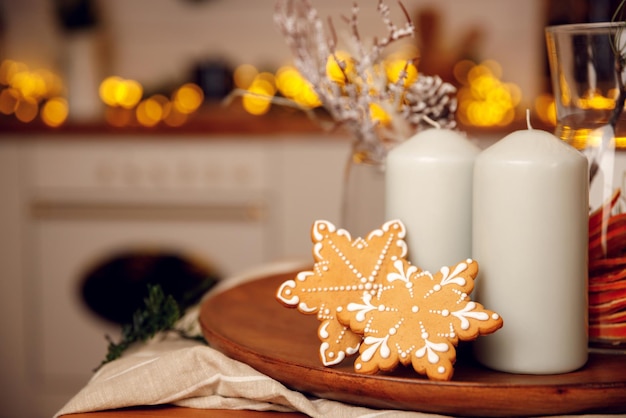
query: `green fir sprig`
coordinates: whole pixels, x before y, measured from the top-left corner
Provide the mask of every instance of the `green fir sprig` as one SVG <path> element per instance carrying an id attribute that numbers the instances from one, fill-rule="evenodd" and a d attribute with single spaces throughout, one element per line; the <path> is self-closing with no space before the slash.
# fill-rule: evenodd
<path id="1" fill-rule="evenodd" d="M 133 315 L 132 322 L 122 326 L 121 339 L 118 343 L 114 341 L 107 334 L 106 338 L 108 342 L 108 351 L 105 358 L 96 370 L 105 364 L 118 358 L 135 342 L 144 342 L 155 336 L 157 333 L 170 330 L 174 330 L 176 322 L 182 317 L 182 313 L 176 300 L 170 295 L 165 296 L 161 286 L 148 284 L 148 295 L 144 299 L 144 307 L 136 310 Z"/>

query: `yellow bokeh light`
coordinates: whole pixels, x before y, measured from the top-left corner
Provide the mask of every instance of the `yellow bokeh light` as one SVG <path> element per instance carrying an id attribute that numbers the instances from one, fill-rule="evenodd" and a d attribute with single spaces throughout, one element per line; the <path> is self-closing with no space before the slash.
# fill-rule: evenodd
<path id="1" fill-rule="evenodd" d="M 286 97 L 292 98 L 296 96 L 304 81 L 303 77 L 300 74 L 294 67 L 289 66 L 285 66 L 278 69 L 276 73 L 276 85 L 278 90 Z"/>
<path id="2" fill-rule="evenodd" d="M 117 106 L 116 95 L 116 91 L 118 84 L 123 80 L 119 77 L 115 76 L 111 76 L 106 78 L 100 83 L 99 90 L 99 95 L 101 99 L 106 105 L 111 106 Z"/>
<path id="3" fill-rule="evenodd" d="M 328 57 L 326 65 L 326 74 L 331 80 L 341 85 L 344 85 L 354 71 L 354 63 L 350 54 L 340 50 L 335 52 L 335 54 Z"/>
<path id="4" fill-rule="evenodd" d="M 68 114 L 69 109 L 67 101 L 63 98 L 57 97 L 49 100 L 45 103 L 41 111 L 41 117 L 44 123 L 49 126 L 54 127 L 60 126 L 66 121 Z"/>
<path id="5" fill-rule="evenodd" d="M 494 78 L 493 74 L 490 69 L 490 68 L 484 65 L 479 64 L 473 66 L 469 71 L 467 75 L 467 79 L 470 84 L 474 82 L 478 79 L 485 77 L 490 78 Z"/>
<path id="6" fill-rule="evenodd" d="M 298 93 L 295 97 L 295 100 L 300 104 L 306 107 L 311 108 L 320 107 L 322 103 L 319 97 L 311 85 L 307 82 L 302 84 L 302 85 Z"/>
<path id="7" fill-rule="evenodd" d="M 250 64 L 242 64 L 236 68 L 233 74 L 233 81 L 236 87 L 240 89 L 247 89 L 252 83 L 258 74 L 257 68 Z"/>
<path id="8" fill-rule="evenodd" d="M 488 75 L 482 75 L 472 78 L 471 84 L 470 82 L 470 87 L 472 94 L 474 97 L 482 100 L 486 99 L 488 94 L 494 89 L 498 87 L 498 81 L 492 77 Z"/>
<path id="9" fill-rule="evenodd" d="M 370 103 L 369 108 L 370 113 L 370 117 L 373 121 L 385 126 L 389 125 L 391 122 L 391 116 L 384 110 L 382 106 L 377 103 Z"/>
<path id="10" fill-rule="evenodd" d="M 137 81 L 133 80 L 124 80 L 116 85 L 115 96 L 118 105 L 125 108 L 129 109 L 135 107 L 142 97 L 143 93 L 143 89 L 141 85 Z"/>
<path id="11" fill-rule="evenodd" d="M 47 119 L 48 114 L 44 114 L 44 106 L 55 115 L 54 109 L 58 109 L 58 101 L 63 93 L 64 87 L 60 77 L 45 69 L 30 70 L 26 64 L 5 58 L 0 64 L 0 113 L 7 115 L 13 115 L 18 120 L 25 123 L 33 121 L 41 111 L 41 116 L 45 123 L 51 126 L 57 126 L 62 122 L 58 115 Z"/>
<path id="12" fill-rule="evenodd" d="M 311 85 L 294 67 L 288 66 L 284 66 L 277 71 L 275 79 L 277 88 L 282 95 L 296 102 L 298 105 L 309 108 L 313 108 L 321 106 L 321 101 Z"/>
<path id="13" fill-rule="evenodd" d="M 542 122 L 550 124 L 556 127 L 556 107 L 554 99 L 551 94 L 540 94 L 535 100 L 534 106 L 535 112 Z"/>
<path id="14" fill-rule="evenodd" d="M 583 97 L 579 98 L 577 102 L 577 106 L 582 109 L 612 110 L 615 106 L 615 100 L 612 98 L 604 97 L 601 92 L 597 91 L 589 91 Z"/>
<path id="15" fill-rule="evenodd" d="M 18 91 L 12 88 L 5 88 L 0 93 L 0 113 L 7 115 L 13 114 L 17 106 L 20 95 Z"/>
<path id="16" fill-rule="evenodd" d="M 272 90 L 274 90 L 275 92 L 276 86 L 276 79 L 275 75 L 269 72 L 260 72 L 257 76 L 253 82 L 253 83 L 258 80 L 262 80 L 266 81 L 270 84 L 272 85 Z"/>
<path id="17" fill-rule="evenodd" d="M 395 59 L 385 63 L 385 69 L 388 80 L 393 83 L 397 83 L 402 75 L 404 76 L 404 81 L 403 83 L 404 87 L 407 87 L 414 83 L 418 77 L 418 73 L 417 69 L 414 64 L 409 61 L 405 60 Z"/>
<path id="18" fill-rule="evenodd" d="M 109 106 L 119 106 L 130 109 L 136 106 L 142 98 L 143 92 L 143 88 L 140 83 L 134 80 L 129 80 L 116 76 L 111 76 L 104 79 L 99 86 L 99 94 L 102 101 Z"/>
<path id="19" fill-rule="evenodd" d="M 456 64 L 453 70 L 455 77 L 462 85 L 457 94 L 458 104 L 457 117 L 461 123 L 480 127 L 499 126 L 505 126 L 513 122 L 516 116 L 516 108 L 521 103 L 522 97 L 521 91 L 518 86 L 512 83 L 503 83 L 499 78 L 503 72 L 500 65 L 494 61 L 489 60 L 477 65 L 469 61 L 462 61 Z"/>
<path id="20" fill-rule="evenodd" d="M 171 96 L 171 100 L 163 94 L 156 94 L 142 101 L 144 90 L 140 83 L 134 80 L 124 79 L 117 76 L 112 76 L 105 79 L 100 86 L 100 97 L 109 107 L 106 112 L 105 118 L 109 124 L 116 126 L 124 126 L 137 123 L 143 126 L 151 127 L 163 122 L 169 126 L 180 126 L 188 120 L 188 115 L 198 110 L 204 100 L 204 92 L 196 83 L 186 83 L 174 90 Z M 133 111 L 129 113 L 125 112 L 111 111 L 110 108 L 119 108 Z"/>
<path id="21" fill-rule="evenodd" d="M 163 110 L 161 105 L 158 100 L 152 99 L 154 98 L 150 98 L 143 101 L 137 106 L 136 111 L 136 117 L 138 122 L 142 125 L 148 127 L 154 126 L 160 122 L 163 115 Z"/>
<path id="22" fill-rule="evenodd" d="M 30 122 L 35 119 L 38 113 L 39 109 L 38 102 L 34 99 L 30 97 L 26 97 L 19 100 L 15 109 L 14 113 L 16 118 L 20 121 L 26 123 Z"/>
<path id="23" fill-rule="evenodd" d="M 17 90 L 24 97 L 31 97 L 35 89 L 34 84 L 29 76 L 28 72 L 20 72 L 15 74 L 11 77 L 10 86 Z"/>
<path id="24" fill-rule="evenodd" d="M 204 95 L 202 89 L 197 85 L 193 83 L 187 83 L 182 86 L 174 93 L 173 104 L 177 111 L 187 114 L 193 113 L 201 106 L 204 99 Z"/>
<path id="25" fill-rule="evenodd" d="M 261 115 L 267 113 L 267 112 L 271 106 L 271 100 L 275 93 L 275 89 L 273 85 L 266 80 L 256 78 L 248 90 L 249 94 L 245 94 L 242 99 L 242 105 L 246 111 L 254 115 Z"/>

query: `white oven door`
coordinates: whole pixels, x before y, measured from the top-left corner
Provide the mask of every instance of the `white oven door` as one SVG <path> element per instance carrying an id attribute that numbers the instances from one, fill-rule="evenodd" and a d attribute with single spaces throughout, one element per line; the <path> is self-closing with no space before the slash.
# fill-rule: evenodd
<path id="1" fill-rule="evenodd" d="M 119 251 L 145 248 L 171 250 L 199 258 L 226 275 L 267 261 L 268 215 L 266 150 L 260 145 L 242 146 L 211 142 L 150 142 L 133 140 L 124 143 L 91 141 L 64 143 L 33 142 L 26 161 L 32 170 L 29 180 L 27 247 L 29 258 L 26 269 L 28 359 L 34 379 L 42 385 L 41 391 L 58 407 L 81 388 L 105 356 L 107 345 L 105 333 L 116 339 L 119 327 L 106 323 L 88 310 L 81 299 L 80 286 L 87 270 L 97 263 Z"/>

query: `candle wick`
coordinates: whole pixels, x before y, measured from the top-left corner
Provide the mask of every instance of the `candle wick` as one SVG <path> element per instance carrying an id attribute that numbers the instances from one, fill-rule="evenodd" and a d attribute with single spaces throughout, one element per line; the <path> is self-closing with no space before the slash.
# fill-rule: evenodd
<path id="1" fill-rule="evenodd" d="M 441 127 L 441 125 L 437 122 L 425 115 L 422 116 L 422 117 L 425 122 L 438 129 L 442 128 Z"/>
<path id="2" fill-rule="evenodd" d="M 526 109 L 526 113 L 527 127 L 528 130 L 532 130 L 533 129 L 530 121 L 530 110 L 528 109 Z"/>

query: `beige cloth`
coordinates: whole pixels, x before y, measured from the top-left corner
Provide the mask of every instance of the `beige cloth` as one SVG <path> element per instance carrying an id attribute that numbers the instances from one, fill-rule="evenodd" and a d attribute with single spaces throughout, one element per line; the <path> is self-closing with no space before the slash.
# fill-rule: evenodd
<path id="1" fill-rule="evenodd" d="M 145 344 L 140 344 L 127 351 L 123 357 L 105 365 L 93 376 L 86 386 L 55 414 L 55 418 L 65 414 L 103 410 L 133 406 L 169 404 L 201 409 L 236 409 L 287 411 L 298 411 L 313 417 L 416 417 L 433 417 L 437 415 L 398 411 L 381 411 L 354 406 L 324 399 L 311 398 L 290 389 L 273 379 L 238 361 L 234 360 L 199 342 L 182 338 L 173 333 L 159 335 Z M 292 270 L 302 264 L 282 263 L 276 265 L 266 266 L 222 283 L 211 294 L 221 291 L 240 283 L 268 273 Z M 194 326 L 198 326 L 196 309 L 184 318 Z"/>
<path id="2" fill-rule="evenodd" d="M 57 413 L 55 417 L 65 414 L 143 405 L 171 404 L 201 409 L 239 409 L 285 411 L 300 411 L 312 417 L 423 417 L 427 414 L 393 411 L 378 411 L 352 406 L 329 400 L 309 398 L 298 392 L 290 390 L 280 383 L 242 363 L 231 359 L 211 348 L 196 342 L 169 335 L 157 341 L 153 341 L 104 366 L 77 395 Z"/>

